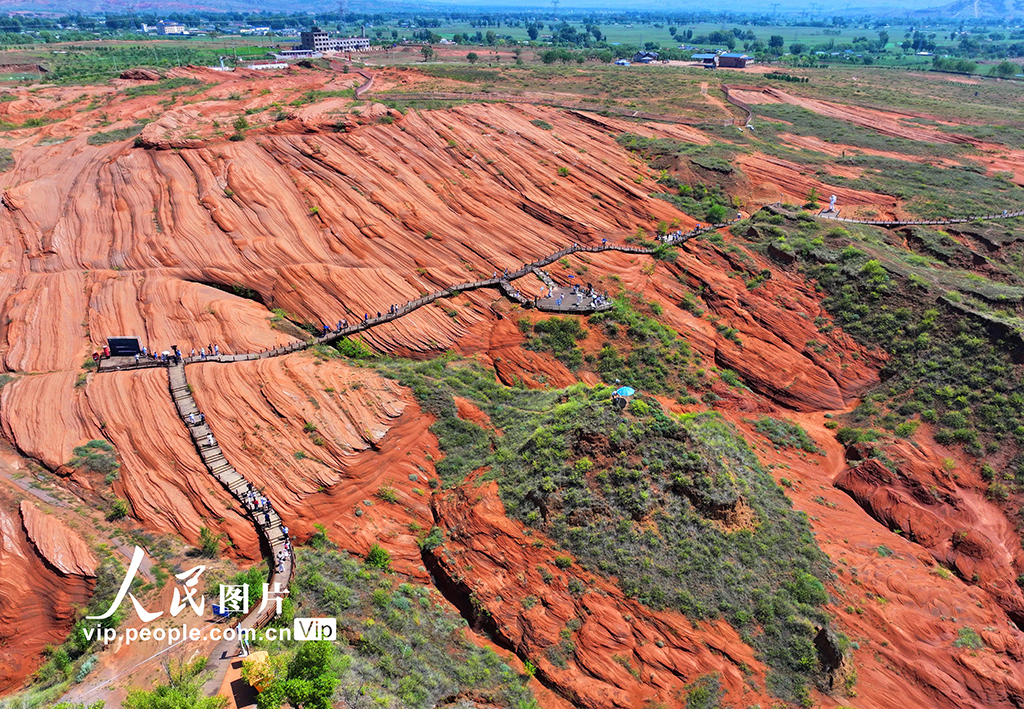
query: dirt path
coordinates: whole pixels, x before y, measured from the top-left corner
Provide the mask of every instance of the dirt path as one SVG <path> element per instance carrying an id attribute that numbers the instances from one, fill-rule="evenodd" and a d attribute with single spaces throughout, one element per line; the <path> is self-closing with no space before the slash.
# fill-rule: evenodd
<path id="1" fill-rule="evenodd" d="M 734 117 L 724 102 L 716 97 L 709 94 L 709 86 L 708 82 L 701 82 L 700 91 L 707 103 L 718 108 L 726 118 L 734 119 Z"/>

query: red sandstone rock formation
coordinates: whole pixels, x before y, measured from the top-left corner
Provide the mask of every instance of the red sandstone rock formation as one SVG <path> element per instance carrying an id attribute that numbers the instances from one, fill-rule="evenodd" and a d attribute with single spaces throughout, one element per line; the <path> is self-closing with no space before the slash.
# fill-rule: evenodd
<path id="1" fill-rule="evenodd" d="M 71 532 L 58 520 L 49 518 L 29 503 L 22 503 L 23 517 L 19 522 L 16 504 L 4 493 L 0 502 L 0 692 L 8 692 L 20 686 L 22 680 L 40 664 L 42 651 L 48 645 L 60 646 L 72 626 L 77 608 L 87 602 L 94 584 L 95 562 L 78 537 L 50 538 L 50 533 Z M 26 532 L 27 528 L 42 544 L 38 548 Z"/>
<path id="2" fill-rule="evenodd" d="M 314 90 L 346 88 L 353 78 L 296 70 L 272 77 L 181 69 L 170 73 L 208 83 L 188 106 L 161 107 L 155 97 L 116 95 L 117 87 L 52 88 L 0 103 L 0 117 L 65 117 L 37 133 L 15 131 L 15 167 L 0 176 L 5 218 L 0 220 L 0 369 L 18 375 L 0 394 L 0 430 L 22 453 L 63 474 L 75 446 L 96 437 L 112 441 L 123 465 L 112 492 L 131 501 L 133 515 L 149 530 L 196 540 L 200 526 L 226 532 L 239 558 L 260 556 L 253 527 L 202 467 L 171 405 L 161 370 L 79 377 L 82 362 L 111 335 L 139 335 L 151 348 L 219 346 L 227 352 L 246 352 L 292 342 L 300 335 L 269 310 L 317 325 L 360 317 L 441 287 L 522 265 L 573 241 L 619 240 L 662 219 L 690 228 L 696 221 L 648 195 L 659 188 L 647 169 L 607 134 L 621 129 L 706 143 L 709 137 L 689 127 L 634 124 L 522 105 L 467 105 L 443 112 L 411 112 L 385 125 L 376 106 L 357 118 L 330 116 L 344 101 L 306 106 L 275 122 L 272 110 L 255 112 L 245 141 L 227 142 L 211 126 Z M 724 414 L 757 442 L 747 418 L 755 411 L 797 416 L 828 454 L 821 458 L 760 447 L 758 454 L 788 481 L 796 507 L 808 511 L 820 544 L 841 570 L 832 588 L 836 626 L 857 643 L 858 698 L 820 696 L 821 704 L 888 708 L 1009 706 L 1023 694 L 1020 631 L 1008 620 L 1018 607 L 1016 536 L 1002 515 L 972 490 L 943 479 L 908 448 L 896 474 L 870 461 L 841 475 L 842 493 L 831 482 L 847 466 L 820 413 L 844 409 L 877 379 L 878 358 L 834 328 L 824 336 L 814 322 L 827 317 L 813 288 L 777 270 L 754 290 L 744 280 L 772 264 L 701 240 L 684 245 L 674 265 L 622 253 L 576 257 L 569 264 L 610 288 L 612 276 L 665 309 L 660 319 L 681 333 L 705 363 L 738 371 L 752 392 L 721 391 Z M 719 670 L 734 705 L 771 704 L 743 680 L 741 662 L 763 686 L 764 669 L 730 627 L 651 611 L 623 597 L 612 580 L 553 567 L 554 548 L 506 517 L 491 485 L 431 494 L 439 452 L 426 417 L 401 387 L 367 370 L 306 354 L 268 361 L 190 366 L 189 380 L 229 460 L 269 494 L 300 542 L 322 523 L 341 548 L 360 555 L 378 540 L 391 551 L 395 568 L 424 584 L 431 580 L 414 532 L 438 522 L 452 533 L 431 561 L 459 604 L 471 594 L 490 615 L 496 639 L 538 662 L 550 694 L 593 707 L 642 707 L 647 700 L 676 702 L 676 691 L 702 673 Z M 578 377 L 546 354 L 525 350 L 515 321 L 522 315 L 488 290 L 441 302 L 361 337 L 377 351 L 423 358 L 452 348 L 491 367 L 505 384 L 564 386 Z M 42 628 L 45 642 L 59 642 L 90 584 L 78 575 L 63 577 L 44 562 L 8 507 L 0 511 L 0 619 L 18 638 L 25 628 Z M 70 104 L 82 94 L 111 100 L 103 109 L 113 121 L 155 118 L 142 135 L 146 150 L 125 142 L 88 146 L 95 116 Z M 12 687 L 38 665 L 41 642 L 0 647 L 0 692 Z M 564 669 L 546 654 L 573 618 L 581 622 Z M 742 346 L 679 305 L 700 288 L 699 307 L 735 331 Z M 80 548 L 40 547 L 71 570 L 90 568 Z M 951 647 L 963 625 L 979 630 L 988 648 L 975 653 Z M 43 540 L 48 519 L 29 508 L 24 521 Z M 933 560 L 948 562 L 961 578 L 942 578 Z M 581 597 L 568 592 L 570 576 L 590 585 Z M 546 562 L 557 578 L 547 585 L 535 569 Z M 77 472 L 74 482 L 95 491 L 101 483 Z M 486 425 L 481 413 L 463 404 L 461 416 Z M 767 181 L 787 171 L 759 162 Z M 380 499 L 381 485 L 393 489 L 397 503 Z M 533 594 L 539 603 L 526 610 L 519 600 Z M 553 132 L 532 125 L 536 118 L 554 124 Z"/>
<path id="3" fill-rule="evenodd" d="M 83 539 L 57 517 L 43 513 L 35 504 L 26 500 L 21 502 L 20 510 L 25 532 L 43 558 L 65 576 L 80 576 L 86 578 L 95 578 L 98 561 Z"/>

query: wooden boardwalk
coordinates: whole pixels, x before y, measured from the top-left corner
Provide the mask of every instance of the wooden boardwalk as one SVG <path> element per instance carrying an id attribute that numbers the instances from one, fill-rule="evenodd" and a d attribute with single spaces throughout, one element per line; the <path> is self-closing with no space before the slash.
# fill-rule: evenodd
<path id="1" fill-rule="evenodd" d="M 287 589 L 292 576 L 294 555 L 284 546 L 288 536 L 278 512 L 270 504 L 265 510 L 254 510 L 249 501 L 249 493 L 256 489 L 227 460 L 194 400 L 186 378 L 184 365 L 180 363 L 168 367 L 169 388 L 179 416 L 186 427 L 201 459 L 209 471 L 248 513 L 259 534 L 263 554 L 270 567 L 268 582 L 270 589 Z M 231 660 L 238 654 L 239 644 L 237 640 L 224 640 L 213 651 L 210 660 L 214 667 L 214 674 L 206 684 L 207 695 L 218 693 Z M 249 630 L 259 628 L 268 623 L 275 615 L 276 604 L 269 602 L 264 610 L 253 609 L 236 624 L 235 628 Z M 279 553 L 284 560 L 277 566 Z"/>

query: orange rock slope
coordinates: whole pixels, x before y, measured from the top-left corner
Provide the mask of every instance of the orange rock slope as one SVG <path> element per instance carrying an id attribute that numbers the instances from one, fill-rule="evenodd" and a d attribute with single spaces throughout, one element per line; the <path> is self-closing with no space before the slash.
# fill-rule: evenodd
<path id="1" fill-rule="evenodd" d="M 441 287 L 529 262 L 572 242 L 618 241 L 663 219 L 690 228 L 695 220 L 648 194 L 659 189 L 647 168 L 613 141 L 620 122 L 520 104 L 464 105 L 447 111 L 399 113 L 371 105 L 357 116 L 339 99 L 303 106 L 277 122 L 270 110 L 249 114 L 254 127 L 241 142 L 214 133 L 247 110 L 289 104 L 315 90 L 346 88 L 351 81 L 338 74 L 292 70 L 271 76 L 181 70 L 198 82 L 188 105 L 94 88 L 111 120 L 158 117 L 143 133 L 144 148 L 127 141 L 91 147 L 87 134 L 101 130 L 95 112 L 73 110 L 67 89 L 47 89 L 0 105 L 0 111 L 65 111 L 66 121 L 16 134 L 15 167 L 0 176 L 5 218 L 0 221 L 0 370 L 16 377 L 0 392 L 0 430 L 18 450 L 86 489 L 103 490 L 100 479 L 66 467 L 75 446 L 97 437 L 115 444 L 122 468 L 109 493 L 125 498 L 147 530 L 176 533 L 194 544 L 201 526 L 225 532 L 235 557 L 255 560 L 260 554 L 254 528 L 202 466 L 168 396 L 166 374 L 158 370 L 83 375 L 82 362 L 111 335 L 139 335 L 148 346 L 252 351 L 290 342 L 302 334 L 285 319 L 321 325 L 380 311 Z M 851 471 L 821 416 L 846 409 L 876 380 L 880 356 L 859 347 L 829 322 L 815 290 L 733 244 L 692 241 L 672 264 L 621 252 L 579 256 L 549 269 L 563 280 L 574 270 L 613 292 L 620 285 L 664 309 L 659 318 L 685 336 L 703 365 L 735 370 L 749 389 L 715 386 L 720 408 L 753 441 L 762 441 L 747 418 L 764 413 L 797 416 L 828 455 L 794 455 L 760 443 L 757 454 L 788 482 L 796 507 L 807 511 L 823 548 L 841 571 L 832 587 L 837 628 L 857 642 L 858 696 L 815 695 L 822 707 L 1010 707 L 1022 695 L 1021 632 L 1009 621 L 1021 594 L 1009 586 L 1018 565 L 1005 517 L 968 487 L 930 477 L 934 460 L 907 450 L 904 467 L 946 497 L 932 504 L 913 486 L 867 464 Z M 732 704 L 765 706 L 764 669 L 730 627 L 652 611 L 622 596 L 615 583 L 568 568 L 546 585 L 535 570 L 539 561 L 553 562 L 553 545 L 506 518 L 493 485 L 434 491 L 439 448 L 410 392 L 372 370 L 309 351 L 272 360 L 189 366 L 189 381 L 229 461 L 269 495 L 299 542 L 321 525 L 341 548 L 360 555 L 377 541 L 391 550 L 394 568 L 421 583 L 438 582 L 452 601 L 503 646 L 531 659 L 544 658 L 570 622 L 579 624 L 564 667 L 538 659 L 545 706 L 561 706 L 561 697 L 591 707 L 646 707 L 653 701 L 682 705 L 680 689 L 703 673 L 719 671 Z M 508 384 L 563 386 L 578 376 L 544 353 L 525 350 L 516 321 L 523 315 L 493 291 L 474 291 L 427 307 L 362 336 L 373 349 L 420 358 L 453 349 L 476 359 Z M 10 512 L 5 513 L 0 573 L 0 609 L 18 628 L 38 617 L 65 619 L 90 590 L 81 575 L 54 578 Z M 42 545 L 38 551 L 70 571 L 90 568 L 83 549 Z M 443 552 L 422 554 L 416 536 L 436 522 L 451 532 Z M 10 687 L 39 663 L 39 646 L 25 646 L 7 672 Z M 953 647 L 960 626 L 982 632 L 988 647 L 977 652 Z M 634 130 L 681 139 L 708 140 L 692 129 L 646 125 Z M 28 508 L 25 527 L 46 538 L 48 521 Z M 459 415 L 488 427 L 484 414 L 462 401 Z M 32 608 L 32 594 L 56 587 L 46 607 Z M 922 531 L 916 541 L 891 531 L 897 524 Z M 935 572 L 934 559 L 951 564 L 961 578 Z M 569 592 L 570 577 L 589 586 L 582 595 Z M 527 610 L 519 600 L 532 593 L 540 602 Z M 945 535 L 970 526 L 956 544 Z"/>
<path id="2" fill-rule="evenodd" d="M 30 502 L 22 501 L 20 516 L 17 503 L 4 491 L 0 491 L 0 694 L 18 688 L 23 678 L 35 669 L 46 645 L 60 645 L 75 620 L 76 609 L 88 601 L 95 582 L 96 561 L 82 539 L 56 518 L 48 516 Z"/>

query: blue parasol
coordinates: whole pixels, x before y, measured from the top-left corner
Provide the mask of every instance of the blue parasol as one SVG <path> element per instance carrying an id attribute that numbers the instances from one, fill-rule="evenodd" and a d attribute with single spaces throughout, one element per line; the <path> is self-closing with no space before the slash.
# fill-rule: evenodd
<path id="1" fill-rule="evenodd" d="M 620 396 L 626 397 L 631 396 L 635 394 L 635 389 L 625 386 L 618 389 L 615 393 Z"/>

